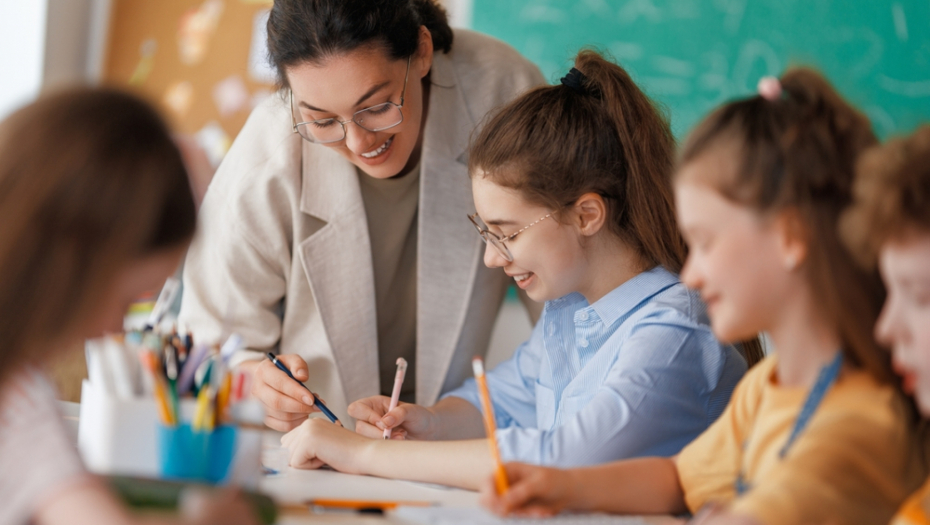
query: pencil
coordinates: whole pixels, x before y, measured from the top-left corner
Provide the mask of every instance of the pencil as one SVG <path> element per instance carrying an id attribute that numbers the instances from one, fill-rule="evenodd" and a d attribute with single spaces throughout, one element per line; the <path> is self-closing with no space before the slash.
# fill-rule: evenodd
<path id="1" fill-rule="evenodd" d="M 401 506 L 429 507 L 436 504 L 424 501 L 394 501 L 372 500 L 329 499 L 315 499 L 308 502 L 310 506 L 344 509 L 374 509 L 391 510 Z"/>
<path id="2" fill-rule="evenodd" d="M 473 358 L 473 368 L 476 381 L 478 386 L 486 432 L 493 461 L 495 470 L 495 483 L 498 494 L 504 494 L 508 489 L 508 482 L 505 470 L 501 461 L 499 451 L 496 440 L 496 428 L 494 412 L 486 380 L 482 359 L 478 357 Z"/>
<path id="3" fill-rule="evenodd" d="M 405 376 L 405 372 L 407 368 L 407 362 L 403 357 L 396 359 L 397 369 L 394 382 L 393 389 L 388 411 L 389 412 L 396 408 L 398 404 L 401 389 Z M 383 439 L 390 439 L 392 431 L 390 428 L 385 428 L 383 432 Z"/>
<path id="4" fill-rule="evenodd" d="M 158 357 L 151 351 L 145 351 L 140 354 L 140 358 L 144 367 L 151 375 L 153 379 L 154 394 L 159 415 L 162 421 L 165 425 L 172 426 L 176 424 L 167 396 L 167 386 L 163 377 L 160 372 L 161 367 L 158 361 Z"/>

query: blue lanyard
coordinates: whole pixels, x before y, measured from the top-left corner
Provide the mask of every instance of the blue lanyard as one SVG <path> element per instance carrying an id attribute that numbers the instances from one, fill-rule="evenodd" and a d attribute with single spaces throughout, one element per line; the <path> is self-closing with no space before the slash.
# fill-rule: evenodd
<path id="1" fill-rule="evenodd" d="M 843 354 L 840 350 L 832 362 L 822 368 L 814 385 L 807 397 L 797 418 L 788 439 L 779 452 L 779 458 L 783 460 L 792 445 L 804 430 L 829 389 L 835 382 L 843 365 Z M 746 482 L 742 467 L 735 482 L 735 488 L 737 495 L 742 495 L 751 489 L 751 485 Z M 744 452 L 747 447 L 744 445 Z"/>

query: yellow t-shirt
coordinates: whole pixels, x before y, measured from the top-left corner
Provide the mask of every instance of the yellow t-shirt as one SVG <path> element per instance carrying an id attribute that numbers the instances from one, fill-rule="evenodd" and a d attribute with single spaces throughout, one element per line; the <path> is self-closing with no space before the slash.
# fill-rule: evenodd
<path id="1" fill-rule="evenodd" d="M 676 462 L 687 506 L 694 512 L 708 502 L 729 503 L 733 513 L 748 515 L 767 525 L 811 523 L 864 524 L 887 523 L 903 500 L 922 483 L 927 473 L 922 460 L 913 426 L 909 421 L 903 402 L 892 388 L 878 384 L 866 372 L 844 369 L 784 458 L 779 457 L 808 393 L 808 388 L 780 387 L 777 381 L 776 357 L 770 356 L 754 367 L 737 386 L 728 406 L 718 420 L 680 453 Z M 741 471 L 750 488 L 741 498 L 736 495 L 735 482 Z"/>
<path id="2" fill-rule="evenodd" d="M 930 481 L 916 493 L 909 498 L 891 521 L 890 525 L 930 525 L 930 517 L 928 517 L 928 510 L 930 510 Z"/>

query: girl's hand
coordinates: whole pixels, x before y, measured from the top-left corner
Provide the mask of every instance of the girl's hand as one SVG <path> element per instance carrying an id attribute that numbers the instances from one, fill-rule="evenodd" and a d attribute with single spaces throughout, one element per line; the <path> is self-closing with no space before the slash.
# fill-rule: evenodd
<path id="1" fill-rule="evenodd" d="M 281 438 L 282 445 L 288 449 L 290 466 L 300 469 L 316 469 L 326 464 L 341 472 L 361 474 L 361 465 L 366 464 L 362 454 L 368 446 L 376 443 L 327 420 L 320 418 L 310 418 Z"/>
<path id="2" fill-rule="evenodd" d="M 552 516 L 571 506 L 578 507 L 572 490 L 578 486 L 574 478 L 573 471 L 534 466 L 520 463 L 508 463 L 504 465 L 509 483 L 509 490 L 503 495 L 497 494 L 493 475 L 488 477 L 483 484 L 481 491 L 481 503 L 494 513 L 503 516 L 511 514 L 532 517 L 545 517 Z"/>
<path id="3" fill-rule="evenodd" d="M 314 406 L 314 399 L 310 392 L 280 370 L 268 358 L 258 362 L 246 362 L 239 366 L 253 374 L 251 394 L 262 402 L 266 411 L 265 424 L 270 428 L 283 432 L 287 432 L 297 427 L 306 420 L 309 414 L 320 411 Z M 286 366 L 298 380 L 303 381 L 309 377 L 307 364 L 301 357 L 295 354 L 278 355 L 278 360 Z"/>
<path id="4" fill-rule="evenodd" d="M 385 396 L 374 396 L 358 400 L 349 405 L 348 410 L 349 415 L 356 419 L 356 433 L 374 439 L 383 439 L 383 432 L 386 427 L 392 429 L 392 439 L 412 439 L 427 440 L 432 439 L 432 428 L 434 428 L 435 416 L 429 409 L 416 404 L 400 403 L 394 410 L 388 411 L 390 404 L 390 398 Z"/>

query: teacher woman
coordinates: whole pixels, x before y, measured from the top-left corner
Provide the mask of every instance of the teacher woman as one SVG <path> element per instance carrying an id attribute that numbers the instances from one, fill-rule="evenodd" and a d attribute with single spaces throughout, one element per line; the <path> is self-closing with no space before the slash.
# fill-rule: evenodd
<path id="1" fill-rule="evenodd" d="M 483 248 L 466 217 L 474 208 L 466 169 L 468 138 L 487 112 L 544 81 L 538 69 L 506 44 L 478 33 L 450 28 L 444 10 L 431 0 L 275 0 L 268 22 L 268 46 L 282 89 L 253 112 L 213 179 L 201 208 L 202 227 L 187 256 L 180 321 L 202 340 L 217 340 L 235 331 L 241 335 L 249 349 L 235 355 L 235 365 L 253 369 L 253 394 L 266 405 L 266 425 L 284 432 L 299 425 L 315 408 L 308 393 L 262 357 L 264 351 L 278 351 L 280 360 L 343 420 L 349 401 L 390 392 L 398 356 L 410 363 L 401 399 L 428 405 L 469 376 L 471 357 L 485 353 L 493 324 L 510 279 L 505 274 L 482 265 Z"/>

